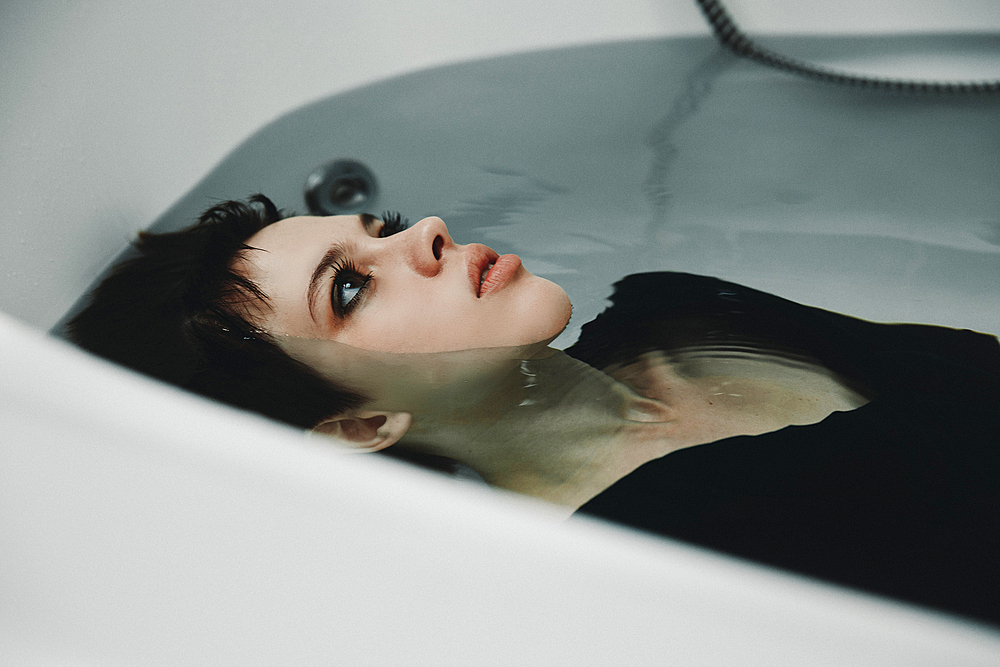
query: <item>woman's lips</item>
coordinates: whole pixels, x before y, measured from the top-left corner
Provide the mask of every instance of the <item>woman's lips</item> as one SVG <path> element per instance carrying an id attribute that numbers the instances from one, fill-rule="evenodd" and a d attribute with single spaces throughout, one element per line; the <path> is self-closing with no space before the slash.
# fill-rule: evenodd
<path id="1" fill-rule="evenodd" d="M 517 255 L 511 254 L 506 254 L 498 257 L 487 273 L 480 287 L 479 296 L 482 297 L 500 289 L 512 279 L 521 265 L 521 260 Z"/>
<path id="2" fill-rule="evenodd" d="M 474 292 L 478 298 L 500 289 L 512 279 L 521 265 L 520 258 L 512 254 L 500 256 L 493 250 L 483 244 L 469 244 L 468 268 L 469 278 Z"/>

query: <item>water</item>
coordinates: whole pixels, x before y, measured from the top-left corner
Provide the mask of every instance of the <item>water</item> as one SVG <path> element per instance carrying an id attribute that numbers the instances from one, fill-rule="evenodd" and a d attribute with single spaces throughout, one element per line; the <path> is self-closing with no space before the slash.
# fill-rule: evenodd
<path id="1" fill-rule="evenodd" d="M 603 478 L 606 471 L 625 474 L 621 471 L 680 448 L 740 435 L 759 435 L 789 426 L 818 423 L 834 412 L 852 410 L 869 402 L 854 378 L 841 377 L 804 350 L 798 350 L 738 331 L 716 331 L 705 339 L 672 348 L 666 337 L 656 349 L 624 343 L 630 354 L 599 370 L 541 342 L 533 345 L 431 353 L 394 353 L 361 349 L 332 340 L 277 336 L 282 349 L 330 380 L 369 398 L 358 417 L 396 420 L 395 413 L 405 413 L 405 423 L 390 453 L 415 460 L 430 456 L 437 467 L 444 457 L 492 484 L 545 498 L 552 487 L 569 488 L 572 476 L 589 466 L 596 469 L 589 474 Z M 536 485 L 541 472 L 549 477 L 542 492 L 524 483 L 523 476 L 530 473 Z M 343 446 L 357 446 L 335 429 L 317 429 L 340 439 Z"/>
<path id="2" fill-rule="evenodd" d="M 411 219 L 440 214 L 458 243 L 481 242 L 521 256 L 527 268 L 564 286 L 574 303 L 574 319 L 553 346 L 564 347 L 575 341 L 582 326 L 604 308 L 613 283 L 629 273 L 665 269 L 718 276 L 813 305 L 883 321 L 908 320 L 997 331 L 1000 309 L 1000 172 L 994 159 L 1000 136 L 1000 106 L 993 97 L 915 96 L 824 86 L 736 60 L 707 39 L 693 38 L 592 46 L 473 62 L 412 74 L 317 102 L 276 120 L 243 143 L 193 190 L 151 227 L 158 232 L 186 227 L 209 202 L 263 192 L 285 209 L 304 209 L 302 187 L 315 166 L 344 157 L 367 164 L 380 183 L 371 211 L 399 210 Z M 495 350 L 394 359 L 387 355 L 331 353 L 332 347 L 298 341 L 297 355 L 366 394 L 389 387 L 383 408 L 421 413 L 478 414 L 486 404 L 497 414 L 551 404 L 537 398 L 546 363 L 533 351 Z M 820 367 L 771 348 L 748 345 L 738 354 L 694 340 L 695 346 L 646 363 L 648 369 L 718 381 L 716 389 L 752 375 L 823 398 L 820 413 L 859 406 L 865 394 Z M 772 46 L 807 59 L 815 52 L 828 60 L 869 52 L 887 59 L 916 50 L 989 51 L 992 42 L 972 35 L 961 40 L 924 37 L 779 39 Z M 742 390 L 713 392 L 725 402 L 771 391 L 742 381 Z M 785 423 L 811 423 L 814 416 L 790 416 Z"/>
<path id="3" fill-rule="evenodd" d="M 602 310 L 612 282 L 636 271 L 666 269 L 718 276 L 803 302 L 878 320 L 925 322 L 1000 331 L 1000 169 L 995 158 L 1000 139 L 1000 107 L 994 97 L 906 96 L 822 86 L 722 55 L 710 38 L 690 38 L 589 46 L 467 63 L 404 76 L 316 102 L 274 121 L 252 136 L 152 226 L 160 230 L 183 228 L 211 203 L 262 191 L 284 208 L 305 212 L 302 187 L 313 168 L 335 158 L 353 158 L 366 164 L 379 180 L 380 194 L 371 211 L 398 210 L 411 219 L 440 214 L 458 243 L 478 242 L 521 255 L 527 268 L 564 286 L 575 304 L 576 316 L 557 346 L 570 345 L 582 324 Z M 993 54 L 989 37 L 924 37 L 775 39 L 768 45 L 803 58 L 848 59 L 859 53 L 889 61 L 915 53 Z"/>

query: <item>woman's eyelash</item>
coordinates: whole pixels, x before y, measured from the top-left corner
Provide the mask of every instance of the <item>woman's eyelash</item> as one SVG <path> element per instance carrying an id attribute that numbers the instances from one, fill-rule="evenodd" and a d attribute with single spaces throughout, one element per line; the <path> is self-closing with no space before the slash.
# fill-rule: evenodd
<path id="1" fill-rule="evenodd" d="M 333 274 L 331 294 L 331 305 L 336 316 L 342 319 L 348 316 L 351 312 L 360 302 L 371 282 L 373 277 L 371 273 L 362 273 L 350 260 L 346 260 L 333 267 Z M 382 216 L 383 225 L 377 234 L 381 239 L 403 231 L 409 227 L 409 221 L 399 213 L 386 211 Z"/>
<path id="2" fill-rule="evenodd" d="M 397 212 L 387 211 L 382 214 L 383 225 L 378 235 L 381 239 L 403 231 L 409 227 L 409 221 Z"/>
<path id="3" fill-rule="evenodd" d="M 331 294 L 331 305 L 336 316 L 342 319 L 349 315 L 354 308 L 359 304 L 370 284 L 372 279 L 372 273 L 362 274 L 349 259 L 334 266 Z"/>

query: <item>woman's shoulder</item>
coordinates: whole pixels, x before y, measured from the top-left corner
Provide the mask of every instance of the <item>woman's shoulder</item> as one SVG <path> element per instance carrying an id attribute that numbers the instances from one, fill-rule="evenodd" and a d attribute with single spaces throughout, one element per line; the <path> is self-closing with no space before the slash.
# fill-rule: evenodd
<path id="1" fill-rule="evenodd" d="M 613 285 L 613 291 L 609 297 L 610 305 L 594 322 L 598 322 L 611 318 L 643 317 L 649 316 L 653 310 L 703 308 L 717 300 L 732 303 L 760 298 L 778 298 L 742 285 L 713 277 L 679 272 L 660 271 L 627 275 Z"/>
<path id="2" fill-rule="evenodd" d="M 844 376 L 866 384 L 881 384 L 906 369 L 908 377 L 916 367 L 944 366 L 947 372 L 969 371 L 981 380 L 1000 382 L 1000 348 L 996 336 L 932 325 L 877 323 L 806 305 L 736 283 L 712 277 L 673 272 L 653 272 L 628 275 L 616 283 L 608 306 L 598 317 L 583 326 L 579 340 L 565 352 L 599 369 L 626 361 L 653 350 L 664 351 L 695 345 L 751 344 L 812 358 Z"/>
<path id="3" fill-rule="evenodd" d="M 809 318 L 806 313 L 815 309 L 742 285 L 713 277 L 684 273 L 663 271 L 628 275 L 614 284 L 608 307 L 593 320 L 583 326 L 578 341 L 565 352 L 600 369 L 654 350 L 662 351 L 695 346 L 746 343 L 765 345 L 775 349 L 801 350 L 815 347 L 814 341 L 800 340 L 803 325 Z"/>

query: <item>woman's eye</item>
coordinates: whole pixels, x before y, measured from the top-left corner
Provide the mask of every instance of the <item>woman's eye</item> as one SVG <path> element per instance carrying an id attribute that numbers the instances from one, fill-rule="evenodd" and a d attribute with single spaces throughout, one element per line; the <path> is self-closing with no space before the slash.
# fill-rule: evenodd
<path id="1" fill-rule="evenodd" d="M 332 300 L 332 305 L 335 313 L 340 317 L 346 316 L 358 304 L 363 293 L 371 280 L 371 276 L 363 276 L 354 271 L 341 270 L 334 280 Z"/>
<path id="2" fill-rule="evenodd" d="M 386 211 L 382 216 L 383 225 L 378 235 L 381 239 L 403 231 L 409 227 L 409 220 L 403 217 L 397 212 Z"/>

